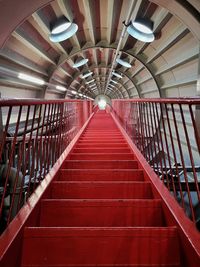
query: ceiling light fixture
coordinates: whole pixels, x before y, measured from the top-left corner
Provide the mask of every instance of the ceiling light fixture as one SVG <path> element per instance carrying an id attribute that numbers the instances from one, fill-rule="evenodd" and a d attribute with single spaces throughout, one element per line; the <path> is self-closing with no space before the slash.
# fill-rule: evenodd
<path id="1" fill-rule="evenodd" d="M 120 78 L 122 78 L 122 75 L 119 74 L 113 71 L 112 74 L 117 77 Z"/>
<path id="2" fill-rule="evenodd" d="M 34 83 L 40 85 L 44 85 L 45 83 L 45 81 L 41 79 L 22 73 L 19 73 L 18 76 L 18 78 L 26 81 Z"/>
<path id="3" fill-rule="evenodd" d="M 93 73 L 94 72 L 89 72 L 87 73 L 86 73 L 82 75 L 81 76 L 82 79 L 86 78 L 92 75 Z"/>
<path id="4" fill-rule="evenodd" d="M 98 102 L 99 109 L 101 110 L 105 110 L 107 104 L 105 100 L 104 99 L 100 99 Z"/>
<path id="5" fill-rule="evenodd" d="M 77 32 L 78 28 L 77 24 L 71 22 L 65 17 L 63 16 L 57 20 L 52 27 L 51 33 L 49 39 L 53 42 L 61 42 L 71 37 Z"/>
<path id="6" fill-rule="evenodd" d="M 77 93 L 76 91 L 72 90 L 71 89 L 71 93 L 74 95 L 78 94 Z"/>
<path id="7" fill-rule="evenodd" d="M 127 61 L 126 60 L 122 60 L 122 59 L 118 57 L 116 60 L 117 62 L 118 63 L 123 66 L 127 68 L 131 68 L 131 64 Z"/>
<path id="8" fill-rule="evenodd" d="M 116 81 L 111 79 L 110 82 L 113 82 L 115 84 L 119 83 Z"/>
<path id="9" fill-rule="evenodd" d="M 95 81 L 95 79 L 93 79 L 87 82 L 85 83 L 88 84 L 89 84 Z"/>
<path id="10" fill-rule="evenodd" d="M 90 88 L 98 85 L 94 84 L 90 84 L 89 86 Z"/>
<path id="11" fill-rule="evenodd" d="M 139 40 L 139 41 L 146 42 L 150 43 L 151 42 L 155 40 L 155 36 L 153 32 L 153 23 L 151 20 L 143 19 L 145 18 L 140 18 L 138 19 L 137 19 L 131 23 L 130 24 L 127 28 L 127 32 L 133 37 Z"/>
<path id="12" fill-rule="evenodd" d="M 79 57 L 78 57 L 73 66 L 73 68 L 77 68 L 87 63 L 88 61 L 88 59 L 87 58 Z"/>
<path id="13" fill-rule="evenodd" d="M 67 89 L 65 87 L 58 85 L 57 84 L 56 89 L 62 91 L 66 91 Z"/>

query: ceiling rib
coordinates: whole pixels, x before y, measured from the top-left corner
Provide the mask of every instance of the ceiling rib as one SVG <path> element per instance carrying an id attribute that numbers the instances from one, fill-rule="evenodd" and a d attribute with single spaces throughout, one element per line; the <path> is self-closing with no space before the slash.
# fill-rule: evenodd
<path id="1" fill-rule="evenodd" d="M 39 46 L 35 41 L 30 38 L 30 36 L 21 30 L 19 29 L 17 29 L 12 35 L 18 40 L 24 44 L 28 47 L 33 51 L 35 52 L 46 60 L 50 63 L 54 65 L 56 65 L 55 61 L 50 57 L 48 53 Z"/>

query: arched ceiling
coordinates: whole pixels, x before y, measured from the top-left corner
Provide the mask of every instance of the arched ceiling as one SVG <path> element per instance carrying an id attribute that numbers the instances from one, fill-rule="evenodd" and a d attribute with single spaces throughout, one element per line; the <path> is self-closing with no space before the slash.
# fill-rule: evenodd
<path id="1" fill-rule="evenodd" d="M 104 93 L 113 98 L 195 96 L 197 93 L 198 65 L 200 33 L 200 23 L 199 19 L 200 5 L 199 0 L 178 1 L 150 0 L 58 0 L 54 1 L 42 0 L 35 0 L 28 3 L 24 0 L 8 1 L 0 1 L 0 20 L 1 24 L 0 39 L 0 89 L 2 96 L 19 96 L 29 97 L 62 98 L 67 97 L 67 93 L 55 89 L 55 85 L 61 85 L 69 90 L 73 90 L 93 98 Z M 128 14 L 131 20 L 140 17 L 151 19 L 154 23 L 154 31 L 157 37 L 155 41 L 149 44 L 141 42 L 128 35 L 122 22 L 127 20 Z M 49 39 L 50 23 L 62 15 L 66 16 L 70 21 L 76 22 L 79 28 L 76 34 L 71 38 L 59 43 L 52 43 Z M 45 80 L 45 85 L 38 86 L 18 80 L 16 74 L 20 72 L 27 73 Z M 123 75 L 123 79 L 113 78 L 119 83 L 112 89 L 106 89 L 112 67 Z M 125 68 L 115 62 L 116 53 L 129 60 L 132 66 L 131 68 Z M 88 63 L 82 67 L 74 69 L 72 65 L 79 55 L 89 59 Z M 89 70 L 93 71 L 93 76 L 81 80 L 81 75 Z M 98 88 L 92 89 L 85 81 L 94 79 Z M 123 38 L 119 37 L 124 30 Z"/>

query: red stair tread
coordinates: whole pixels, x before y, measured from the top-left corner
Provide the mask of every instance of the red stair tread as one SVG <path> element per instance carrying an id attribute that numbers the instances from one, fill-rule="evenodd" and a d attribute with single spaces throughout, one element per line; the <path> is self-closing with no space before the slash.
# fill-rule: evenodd
<path id="1" fill-rule="evenodd" d="M 77 160 L 93 160 L 91 159 L 100 160 L 112 160 L 116 159 L 117 160 L 125 160 L 134 159 L 134 155 L 131 153 L 118 153 L 114 154 L 110 153 L 83 153 L 71 153 L 68 158 L 68 159 Z"/>
<path id="2" fill-rule="evenodd" d="M 118 153 L 130 153 L 130 149 L 128 148 L 104 148 L 100 147 L 98 148 L 77 148 L 73 149 L 73 153 L 96 153 L 100 154 L 111 153 L 113 154 Z"/>
<path id="3" fill-rule="evenodd" d="M 151 184 L 147 182 L 108 182 L 66 182 L 58 181 L 52 183 L 51 190 L 51 198 L 65 198 L 70 199 L 74 198 L 83 199 L 113 199 L 111 198 L 118 199 L 150 199 L 154 196 L 152 196 Z"/>
<path id="4" fill-rule="evenodd" d="M 75 168 L 84 169 L 95 169 L 99 168 L 106 169 L 137 169 L 138 167 L 138 162 L 135 160 L 67 160 L 63 163 L 62 168 L 77 169 Z"/>
<path id="5" fill-rule="evenodd" d="M 128 144 L 124 143 L 125 144 L 113 143 L 108 143 L 110 144 L 106 143 L 77 143 L 76 146 L 76 148 L 98 148 L 96 147 L 103 148 L 101 147 L 106 148 L 127 148 L 129 147 Z"/>
<path id="6" fill-rule="evenodd" d="M 100 228 L 90 227 L 92 228 L 60 228 L 45 227 L 43 228 L 26 228 L 24 237 L 22 266 L 75 266 L 116 266 L 116 264 L 121 264 L 121 266 L 126 266 L 126 264 L 132 264 L 136 266 L 165 266 L 169 265 L 176 266 L 180 264 L 178 239 L 176 228 L 172 227 L 168 228 L 156 227 L 136 228 L 132 227 L 120 228 L 114 228 L 110 227 Z"/>
<path id="7" fill-rule="evenodd" d="M 92 140 L 110 140 L 110 141 L 114 139 L 115 140 L 125 141 L 125 140 L 120 134 L 116 135 L 117 134 L 103 135 L 104 134 L 99 135 L 95 135 L 91 136 L 92 135 L 84 134 L 86 135 L 82 135 L 79 140 L 87 140 L 85 141 Z"/>
<path id="8" fill-rule="evenodd" d="M 143 170 L 139 169 L 131 170 L 125 169 L 127 170 L 113 169 L 85 169 L 87 170 L 81 169 L 61 169 L 59 172 L 58 176 L 58 180 L 61 181 L 90 181 L 144 181 Z"/>
<path id="9" fill-rule="evenodd" d="M 43 200 L 41 207 L 41 213 L 40 226 L 47 227 L 47 226 L 62 227 L 71 227 L 73 226 L 78 227 L 85 226 L 90 227 L 94 226 L 99 227 L 103 227 L 108 226 L 112 227 L 121 226 L 164 226 L 164 218 L 162 212 L 161 200 L 91 200 L 54 200 Z"/>

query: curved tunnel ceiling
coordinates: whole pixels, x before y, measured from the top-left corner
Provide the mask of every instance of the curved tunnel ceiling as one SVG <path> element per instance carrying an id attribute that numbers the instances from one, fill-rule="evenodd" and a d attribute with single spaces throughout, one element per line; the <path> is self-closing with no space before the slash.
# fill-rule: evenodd
<path id="1" fill-rule="evenodd" d="M 111 98 L 195 96 L 197 92 L 198 64 L 200 33 L 200 26 L 199 17 L 200 5 L 196 0 L 180 1 L 170 0 L 172 1 L 154 0 L 150 1 L 146 0 L 58 0 L 54 1 L 36 0 L 28 4 L 25 0 L 12 1 L 8 0 L 0 4 L 0 11 L 2 30 L 0 34 L 0 79 L 0 90 L 3 97 L 12 96 L 19 93 L 24 97 L 67 98 L 67 93 L 55 89 L 57 84 L 66 88 L 94 98 L 104 92 Z M 151 19 L 154 23 L 154 31 L 157 40 L 149 44 L 138 41 L 125 32 L 120 47 L 119 53 L 121 57 L 129 60 L 132 68 L 126 68 L 114 63 L 114 70 L 122 74 L 122 79 L 114 77 L 118 83 L 115 87 L 105 90 L 110 71 L 112 66 L 121 33 L 124 26 L 123 22 L 131 9 L 131 20 L 139 17 Z M 60 43 L 52 43 L 49 39 L 51 22 L 63 15 L 77 24 L 79 28 L 74 36 Z M 38 86 L 18 80 L 15 74 L 20 71 L 46 80 L 45 86 Z M 72 67 L 79 55 L 89 59 L 88 63 L 82 67 L 76 68 Z M 81 74 L 91 70 L 94 74 L 86 79 L 81 79 Z M 91 88 L 86 82 L 95 79 L 96 87 Z M 15 9 L 15 16 L 8 17 Z"/>

